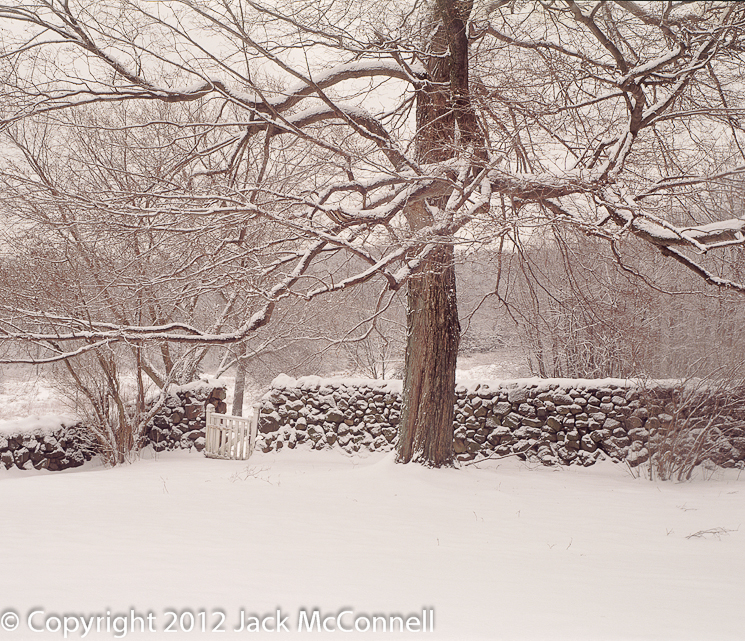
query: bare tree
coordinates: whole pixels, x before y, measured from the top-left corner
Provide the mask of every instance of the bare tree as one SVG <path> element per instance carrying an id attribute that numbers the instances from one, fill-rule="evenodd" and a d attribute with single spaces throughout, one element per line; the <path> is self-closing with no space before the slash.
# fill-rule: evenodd
<path id="1" fill-rule="evenodd" d="M 616 244 L 636 236 L 716 286 L 745 291 L 735 277 L 711 273 L 695 255 L 745 242 L 742 219 L 719 220 L 690 205 L 690 198 L 709 186 L 725 184 L 745 170 L 740 137 L 743 6 L 738 3 L 533 2 L 454 0 L 394 3 L 212 1 L 78 3 L 44 0 L 0 5 L 0 27 L 5 24 L 0 125 L 10 135 L 24 122 L 72 122 L 85 108 L 107 113 L 117 103 L 151 103 L 182 107 L 147 122 L 115 125 L 158 130 L 172 157 L 162 173 L 102 193 L 48 192 L 49 198 L 73 207 L 112 213 L 178 235 L 190 220 L 188 238 L 216 235 L 220 240 L 199 266 L 204 275 L 228 265 L 238 286 L 243 269 L 255 270 L 249 286 L 262 304 L 236 311 L 229 326 L 157 321 L 147 324 L 65 317 L 37 332 L 39 318 L 27 309 L 6 308 L 2 324 L 3 340 L 59 345 L 46 359 L 68 358 L 82 337 L 92 346 L 152 341 L 195 346 L 236 344 L 269 322 L 278 304 L 286 298 L 310 299 L 370 282 L 392 292 L 407 287 L 407 348 L 398 460 L 440 465 L 451 462 L 454 376 L 459 334 L 453 261 L 458 243 L 492 243 L 515 232 L 539 234 L 549 225 L 570 225 Z M 354 270 L 340 279 L 334 269 L 322 274 L 325 259 L 347 253 Z M 275 231 L 252 245 L 245 230 L 259 222 Z M 714 168 L 707 160 L 723 148 L 730 150 Z"/>

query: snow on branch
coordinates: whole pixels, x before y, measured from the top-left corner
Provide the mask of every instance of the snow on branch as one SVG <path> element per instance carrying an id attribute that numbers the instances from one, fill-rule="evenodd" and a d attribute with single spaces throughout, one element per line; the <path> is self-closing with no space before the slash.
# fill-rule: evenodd
<path id="1" fill-rule="evenodd" d="M 709 249 L 710 245 L 732 240 L 734 244 L 745 244 L 745 236 L 741 233 L 745 226 L 745 219 L 732 219 L 694 227 L 681 227 L 675 226 L 643 210 L 629 198 L 619 196 L 606 189 L 603 198 L 598 198 L 598 202 L 603 206 L 615 222 L 640 237 L 657 246 L 689 245 L 704 253 Z"/>

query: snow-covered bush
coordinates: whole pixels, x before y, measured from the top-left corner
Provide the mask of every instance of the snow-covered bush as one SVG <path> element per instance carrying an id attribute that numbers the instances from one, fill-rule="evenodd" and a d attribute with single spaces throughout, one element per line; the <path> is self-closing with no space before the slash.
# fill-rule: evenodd
<path id="1" fill-rule="evenodd" d="M 745 381 L 731 377 L 719 378 L 695 378 L 668 384 L 667 390 L 658 385 L 643 392 L 644 404 L 654 415 L 646 423 L 650 455 L 647 467 L 648 477 L 664 480 L 689 480 L 696 467 L 706 462 L 723 467 L 731 467 L 741 460 L 745 451 Z"/>

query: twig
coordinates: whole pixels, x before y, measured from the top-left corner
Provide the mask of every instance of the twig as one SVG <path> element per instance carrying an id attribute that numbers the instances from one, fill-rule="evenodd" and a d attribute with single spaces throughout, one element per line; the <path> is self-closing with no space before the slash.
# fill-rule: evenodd
<path id="1" fill-rule="evenodd" d="M 739 527 L 734 530 L 727 529 L 720 527 L 705 530 L 701 530 L 685 537 L 688 539 L 695 538 L 703 538 L 707 535 L 712 535 L 718 539 L 720 539 L 722 535 L 728 534 L 731 532 L 737 531 Z"/>

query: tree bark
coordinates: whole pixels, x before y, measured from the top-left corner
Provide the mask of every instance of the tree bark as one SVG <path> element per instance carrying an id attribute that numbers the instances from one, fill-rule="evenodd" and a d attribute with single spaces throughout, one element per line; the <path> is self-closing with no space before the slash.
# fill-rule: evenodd
<path id="1" fill-rule="evenodd" d="M 419 274 L 407 284 L 407 341 L 403 387 L 403 395 L 396 460 L 403 463 L 415 461 L 436 467 L 452 464 L 454 455 L 453 444 L 453 426 L 455 395 L 455 374 L 460 336 L 456 295 L 453 241 L 443 237 L 442 243 Z M 433 13 L 435 28 L 428 46 L 431 56 L 426 62 L 430 85 L 417 96 L 417 156 L 422 163 L 439 162 L 453 157 L 456 147 L 456 128 L 461 136 L 460 144 L 471 142 L 476 132 L 475 117 L 471 108 L 468 89 L 468 46 L 466 23 L 472 3 L 459 0 L 437 0 Z M 424 206 L 412 206 L 406 214 L 410 230 L 415 231 L 434 222 L 432 215 Z M 444 209 L 445 200 L 429 203 L 436 208 Z"/>
<path id="2" fill-rule="evenodd" d="M 407 295 L 407 342 L 397 460 L 401 462 L 417 461 L 436 467 L 451 464 L 453 459 L 453 426 L 455 395 L 455 370 L 460 337 L 455 286 L 454 253 L 452 244 L 446 242 L 437 250 L 424 271 L 408 282 Z"/>

